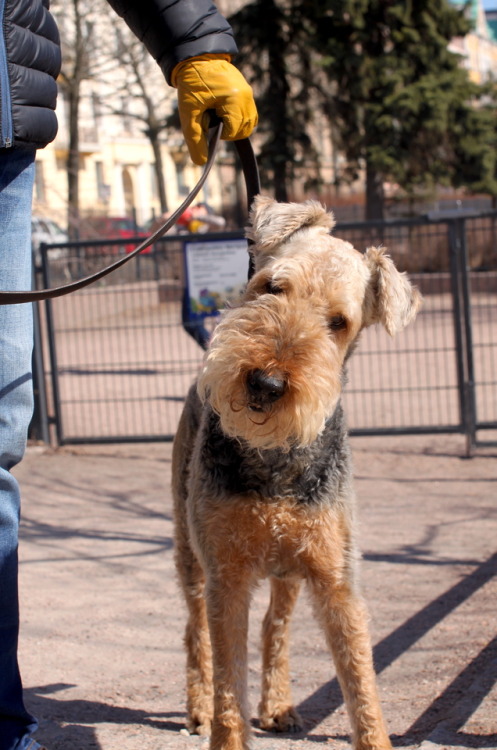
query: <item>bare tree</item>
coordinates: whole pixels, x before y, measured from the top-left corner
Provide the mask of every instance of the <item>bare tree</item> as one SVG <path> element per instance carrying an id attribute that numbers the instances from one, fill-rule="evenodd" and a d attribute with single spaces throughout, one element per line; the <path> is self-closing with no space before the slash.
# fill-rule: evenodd
<path id="1" fill-rule="evenodd" d="M 67 105 L 68 135 L 67 173 L 68 177 L 68 230 L 71 239 L 77 239 L 79 224 L 79 172 L 80 110 L 83 82 L 93 77 L 97 60 L 98 38 L 96 32 L 96 21 L 103 5 L 100 0 L 69 0 L 69 2 L 54 2 L 51 7 L 57 20 L 61 34 L 62 58 L 63 62 L 59 82 L 60 90 Z"/>
<path id="2" fill-rule="evenodd" d="M 173 90 L 168 87 L 156 63 L 124 23 L 104 0 L 53 0 L 51 7 L 60 29 L 63 61 L 59 82 L 60 93 L 66 106 L 68 135 L 67 168 L 68 190 L 68 228 L 71 239 L 77 239 L 80 224 L 79 189 L 81 124 L 85 108 L 82 103 L 89 96 L 98 101 L 102 114 L 121 116 L 124 127 L 131 119 L 142 125 L 141 131 L 150 141 L 154 156 L 154 164 L 161 210 L 166 211 L 167 205 L 160 135 L 165 126 L 166 116 L 170 113 Z"/>
<path id="3" fill-rule="evenodd" d="M 115 44 L 113 56 L 118 68 L 102 77 L 109 84 L 111 78 L 114 95 L 102 103 L 107 112 L 114 115 L 132 119 L 139 123 L 141 132 L 149 139 L 153 151 L 155 172 L 161 212 L 165 212 L 168 208 L 165 185 L 164 167 L 161 148 L 161 133 L 166 128 L 168 115 L 171 113 L 174 91 L 168 87 L 158 66 L 144 46 L 121 21 L 118 17 L 112 19 Z"/>

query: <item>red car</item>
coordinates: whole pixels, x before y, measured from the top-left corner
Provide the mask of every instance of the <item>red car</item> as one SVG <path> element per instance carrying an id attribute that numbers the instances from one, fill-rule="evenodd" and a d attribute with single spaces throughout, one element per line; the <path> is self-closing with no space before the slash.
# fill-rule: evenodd
<path id="1" fill-rule="evenodd" d="M 94 216 L 87 219 L 83 227 L 81 227 L 80 234 L 81 239 L 93 239 L 97 240 L 110 239 L 125 239 L 148 236 L 142 231 L 137 228 L 133 219 L 129 217 L 116 217 Z M 124 252 L 129 253 L 137 247 L 137 243 L 127 243 L 117 244 L 109 245 L 109 252 L 117 254 Z M 151 252 L 151 248 L 146 248 L 143 252 Z"/>

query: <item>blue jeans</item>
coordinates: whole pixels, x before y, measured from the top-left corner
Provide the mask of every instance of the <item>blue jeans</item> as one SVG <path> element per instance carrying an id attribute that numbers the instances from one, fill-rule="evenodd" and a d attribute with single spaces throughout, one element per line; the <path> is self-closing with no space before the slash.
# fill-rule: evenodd
<path id="1" fill-rule="evenodd" d="M 22 304 L 11 306 L 0 306 L 0 750 L 25 750 L 30 743 L 30 735 L 37 727 L 36 721 L 25 709 L 17 657 L 19 622 L 18 587 L 18 533 L 20 510 L 20 495 L 17 482 L 10 472 L 23 456 L 33 405 L 33 396 L 31 366 L 32 350 L 32 304 Z M 29 289 L 31 285 L 31 209 L 33 188 L 35 151 L 0 151 L 0 288 L 4 290 Z"/>

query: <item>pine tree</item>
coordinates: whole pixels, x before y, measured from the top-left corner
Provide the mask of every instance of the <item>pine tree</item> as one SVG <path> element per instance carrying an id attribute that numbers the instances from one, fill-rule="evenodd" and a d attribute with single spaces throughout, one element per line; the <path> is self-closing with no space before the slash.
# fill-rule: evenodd
<path id="1" fill-rule="evenodd" d="M 495 113 L 488 101 L 488 90 L 471 82 L 459 56 L 448 49 L 450 40 L 468 33 L 470 24 L 463 10 L 456 9 L 446 0 L 306 0 L 309 35 L 328 78 L 329 88 L 325 111 L 333 118 L 339 135 L 339 147 L 347 157 L 345 176 L 356 173 L 363 164 L 366 169 L 366 206 L 368 218 L 384 218 L 384 181 L 397 182 L 407 193 L 438 184 L 464 185 L 496 194 Z"/>
<path id="2" fill-rule="evenodd" d="M 304 32 L 302 17 L 305 3 L 298 0 L 252 0 L 229 18 L 234 30 L 240 54 L 237 58 L 237 63 L 256 90 L 259 119 L 258 133 L 262 138 L 258 159 L 261 170 L 261 180 L 264 186 L 273 188 L 276 200 L 288 201 L 290 184 L 300 168 L 317 175 L 319 159 L 308 134 L 308 126 L 314 113 L 309 93 L 312 88 L 311 59 L 312 49 Z"/>
<path id="3" fill-rule="evenodd" d="M 259 132 L 263 137 L 259 160 L 264 183 L 273 186 L 278 200 L 287 200 L 290 184 L 301 166 L 318 173 L 319 158 L 309 135 L 311 122 L 318 126 L 325 116 L 334 134 L 334 145 L 346 158 L 337 179 L 346 183 L 366 172 L 366 216 L 380 220 L 384 215 L 384 182 L 395 182 L 410 198 L 443 184 L 497 195 L 496 89 L 490 84 L 481 87 L 470 80 L 459 56 L 448 49 L 451 41 L 468 33 L 472 25 L 463 8 L 456 8 L 447 0 L 252 0 L 231 18 L 241 53 L 238 62 L 255 89 L 260 117 Z"/>

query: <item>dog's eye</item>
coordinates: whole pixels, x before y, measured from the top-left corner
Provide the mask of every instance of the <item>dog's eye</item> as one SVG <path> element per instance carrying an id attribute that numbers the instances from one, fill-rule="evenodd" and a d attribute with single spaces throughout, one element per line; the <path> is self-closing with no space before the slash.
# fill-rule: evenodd
<path id="1" fill-rule="evenodd" d="M 275 295 L 282 294 L 284 290 L 277 284 L 271 280 L 269 280 L 265 285 L 264 289 L 264 293 L 271 294 Z"/>
<path id="2" fill-rule="evenodd" d="M 333 331 L 339 331 L 344 330 L 347 326 L 347 322 L 344 316 L 340 315 L 335 315 L 330 319 L 329 324 L 329 328 Z"/>

